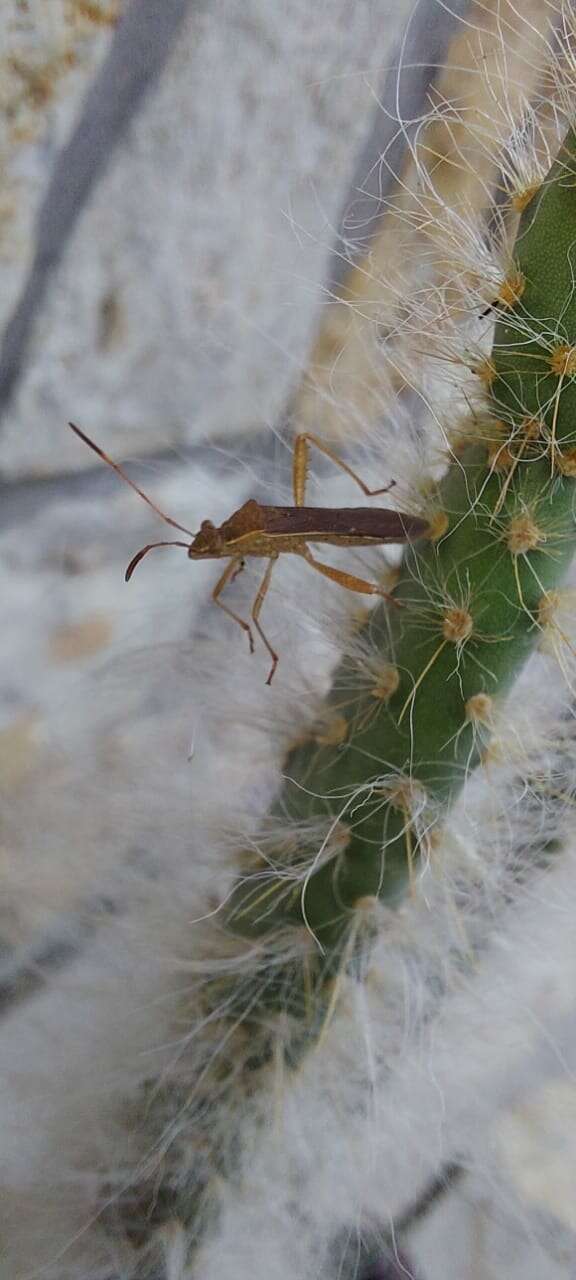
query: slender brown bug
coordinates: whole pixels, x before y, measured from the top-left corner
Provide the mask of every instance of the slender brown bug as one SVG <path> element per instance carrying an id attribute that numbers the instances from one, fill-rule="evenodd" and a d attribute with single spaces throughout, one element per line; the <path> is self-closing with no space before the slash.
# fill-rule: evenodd
<path id="1" fill-rule="evenodd" d="M 200 530 L 195 534 L 164 513 L 128 476 L 120 465 L 115 462 L 78 427 L 69 423 L 77 436 L 128 483 L 164 522 L 192 538 L 191 542 L 163 541 L 145 545 L 130 561 L 124 578 L 128 581 L 139 563 L 151 549 L 162 546 L 183 546 L 191 559 L 229 558 L 229 562 L 213 589 L 212 598 L 248 635 L 250 651 L 254 652 L 253 628 L 220 600 L 221 592 L 243 570 L 246 556 L 268 558 L 268 564 L 251 609 L 251 620 L 273 661 L 266 683 L 270 685 L 278 663 L 278 656 L 263 631 L 259 619 L 275 563 L 281 553 L 298 554 L 321 574 L 351 591 L 394 599 L 377 585 L 316 560 L 308 546 L 309 542 L 353 547 L 412 542 L 424 536 L 430 527 L 426 521 L 418 517 L 384 508 L 317 508 L 304 505 L 310 446 L 312 444 L 351 477 L 368 497 L 386 493 L 396 482 L 371 490 L 339 456 L 313 435 L 306 433 L 295 436 L 293 457 L 293 506 L 267 506 L 251 498 L 218 528 L 209 520 L 202 521 Z"/>

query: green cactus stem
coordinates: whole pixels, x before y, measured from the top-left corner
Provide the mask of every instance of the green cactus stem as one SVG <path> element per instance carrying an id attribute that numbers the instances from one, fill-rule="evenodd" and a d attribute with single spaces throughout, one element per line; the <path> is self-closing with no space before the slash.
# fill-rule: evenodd
<path id="1" fill-rule="evenodd" d="M 554 596 L 575 549 L 574 480 L 576 469 L 576 141 L 571 131 L 549 175 L 522 214 L 508 274 L 501 288 L 492 357 L 481 372 L 486 382 L 486 412 L 458 447 L 427 511 L 433 536 L 407 550 L 394 596 L 402 608 L 378 606 L 365 626 L 371 649 L 382 655 L 382 671 L 343 706 L 343 687 L 350 689 L 350 664 L 345 662 L 335 681 L 327 712 L 341 730 L 293 750 L 285 766 L 286 782 L 276 811 L 285 826 L 294 823 L 298 856 L 277 851 L 278 874 L 271 874 L 269 860 L 253 868 L 236 887 L 225 909 L 228 926 L 244 936 L 262 938 L 286 925 L 306 925 L 327 957 L 340 953 L 362 901 L 376 898 L 394 905 L 406 891 L 418 861 L 433 854 L 435 832 L 471 770 L 483 759 L 496 717 L 505 713 L 504 698 L 551 619 Z M 298 872 L 298 857 L 318 860 L 305 879 Z M 324 839 L 305 834 L 324 829 Z"/>

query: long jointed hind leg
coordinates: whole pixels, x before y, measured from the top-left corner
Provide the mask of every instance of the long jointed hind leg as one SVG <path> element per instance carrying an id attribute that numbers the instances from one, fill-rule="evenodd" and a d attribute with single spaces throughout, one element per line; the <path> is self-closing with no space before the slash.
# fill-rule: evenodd
<path id="1" fill-rule="evenodd" d="M 390 600 L 394 603 L 398 604 L 391 595 L 375 584 L 344 571 L 325 564 L 315 559 L 309 549 L 307 548 L 299 554 L 319 573 L 349 590 L 364 594 L 377 595 Z"/>

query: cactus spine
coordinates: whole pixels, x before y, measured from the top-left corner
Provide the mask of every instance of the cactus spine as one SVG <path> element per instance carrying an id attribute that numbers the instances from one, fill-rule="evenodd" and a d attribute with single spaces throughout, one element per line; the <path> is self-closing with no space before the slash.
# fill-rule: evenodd
<path id="1" fill-rule="evenodd" d="M 407 551 L 395 595 L 402 608 L 377 608 L 366 625 L 373 678 L 348 706 L 341 707 L 346 662 L 335 682 L 329 705 L 338 732 L 297 748 L 289 758 L 279 812 L 293 822 L 301 863 L 273 848 L 278 873 L 265 860 L 237 886 L 225 909 L 229 927 L 244 936 L 265 938 L 283 926 L 304 925 L 319 945 L 317 983 L 339 965 L 360 907 L 375 899 L 394 904 L 405 891 L 418 861 L 432 853 L 437 828 L 472 768 L 481 761 L 503 699 L 545 628 L 553 625 L 555 593 L 574 551 L 574 484 L 576 473 L 576 300 L 574 261 L 576 241 L 576 138 L 570 131 L 550 174 L 523 210 L 510 263 L 495 302 L 498 315 L 491 358 L 478 372 L 485 384 L 485 409 L 453 449 L 448 471 L 426 504 L 432 537 Z M 319 840 L 305 837 L 315 826 L 325 833 Z"/>

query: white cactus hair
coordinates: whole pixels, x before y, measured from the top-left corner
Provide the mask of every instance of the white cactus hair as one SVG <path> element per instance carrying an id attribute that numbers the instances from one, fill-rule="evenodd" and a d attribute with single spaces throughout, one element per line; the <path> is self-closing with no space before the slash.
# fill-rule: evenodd
<path id="1" fill-rule="evenodd" d="M 154 865 L 113 871 L 114 832 L 102 877 L 122 899 L 122 910 L 97 929 L 75 959 L 5 1013 L 1 1047 L 4 1206 L 2 1280 L 128 1280 L 352 1280 L 350 1241 L 376 1240 L 394 1254 L 394 1224 L 447 1163 L 459 1162 L 473 1195 L 500 1199 L 546 1269 L 552 1229 L 520 1195 L 499 1145 L 502 1113 L 524 1100 L 543 1077 L 568 1079 L 573 1040 L 576 886 L 576 844 L 570 832 L 576 783 L 573 699 L 576 635 L 570 581 L 543 622 L 541 643 L 491 727 L 490 759 L 468 781 L 419 868 L 416 886 L 395 912 L 371 898 L 358 905 L 357 931 L 371 934 L 374 943 L 362 983 L 339 969 L 314 1049 L 295 1061 L 290 995 L 319 946 L 312 930 L 283 930 L 265 941 L 237 939 L 224 927 L 220 905 L 256 859 L 265 883 L 282 840 L 308 851 L 286 877 L 286 892 L 311 872 L 310 836 L 276 815 L 272 841 L 261 820 L 281 785 L 285 748 L 302 736 L 330 734 L 320 699 L 340 652 L 350 664 L 338 677 L 343 702 L 383 675 L 380 655 L 354 627 L 355 597 L 338 596 L 297 561 L 279 568 L 266 608 L 266 629 L 282 638 L 281 662 L 271 691 L 263 686 L 263 654 L 251 658 L 236 630 L 213 611 L 210 651 L 194 654 L 177 718 L 178 735 L 194 707 L 202 738 L 187 777 L 171 767 L 167 741 L 152 726 L 148 743 L 154 776 L 118 785 L 117 823 L 142 803 L 158 841 Z M 383 383 L 392 418 L 399 374 L 417 391 L 426 410 L 416 434 L 401 436 L 404 409 L 396 407 L 398 493 L 416 510 L 433 498 L 436 473 L 468 395 L 470 353 L 490 354 L 478 321 L 506 273 L 510 243 L 504 217 L 497 213 L 490 232 L 472 204 L 450 205 L 419 150 L 429 125 L 470 128 L 469 112 L 452 101 L 436 101 L 410 143 L 413 166 L 390 216 L 422 246 Z M 510 193 L 541 179 L 574 107 L 576 9 L 568 2 L 546 6 L 550 26 L 538 32 L 526 17 L 527 61 L 544 69 L 546 89 L 522 105 L 520 85 L 495 97 L 492 75 L 473 134 Z M 497 31 L 502 84 L 521 13 L 503 0 Z M 86 838 L 96 867 L 101 833 L 90 807 L 99 802 L 87 791 Z M 325 846 L 327 821 L 311 842 L 322 856 L 338 857 L 337 844 Z M 372 454 L 386 477 L 391 444 L 384 439 Z M 426 1275 L 426 1228 L 411 1241 Z M 57 783 L 63 793 L 79 784 L 72 764 Z M 38 780 L 36 830 L 41 827 L 45 798 Z M 457 144 L 456 167 L 467 168 L 465 149 Z M 322 795 L 322 772 L 307 785 Z M 476 83 L 483 77 L 481 61 L 470 72 Z M 432 334 L 430 315 L 444 320 Z M 390 296 L 401 300 L 396 276 Z M 426 841 L 426 811 L 418 827 Z M 454 360 L 467 376 L 453 376 Z"/>

